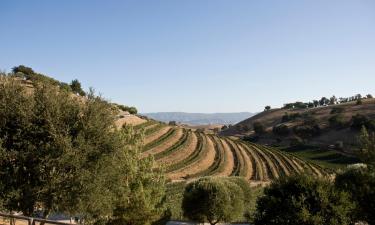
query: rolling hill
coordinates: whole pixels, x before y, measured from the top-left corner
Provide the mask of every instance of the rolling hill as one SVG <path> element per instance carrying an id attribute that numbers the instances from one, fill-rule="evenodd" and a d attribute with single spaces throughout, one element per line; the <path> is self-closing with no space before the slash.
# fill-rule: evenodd
<path id="1" fill-rule="evenodd" d="M 314 176 L 325 176 L 330 172 L 316 164 L 307 162 L 291 154 L 285 153 L 273 148 L 226 137 L 222 137 L 179 126 L 172 126 L 153 120 L 148 120 L 134 126 L 134 130 L 145 133 L 144 144 L 142 152 L 142 157 L 153 156 L 157 165 L 162 165 L 165 169 L 167 178 L 172 182 L 181 181 L 186 181 L 198 178 L 204 176 L 244 176 L 252 185 L 267 184 L 272 180 L 281 176 L 302 173 L 310 173 Z"/>
<path id="2" fill-rule="evenodd" d="M 262 112 L 235 125 L 221 132 L 222 136 L 235 136 L 248 138 L 259 143 L 272 145 L 287 146 L 293 145 L 296 142 L 301 142 L 302 144 L 322 147 L 331 148 L 335 145 L 342 150 L 350 152 L 357 147 L 357 138 L 362 123 L 371 129 L 374 129 L 375 109 L 375 98 L 363 99 L 359 105 L 356 101 L 351 102 L 305 109 L 290 109 L 280 108 Z M 254 124 L 261 124 L 265 131 L 261 134 L 254 133 Z"/>

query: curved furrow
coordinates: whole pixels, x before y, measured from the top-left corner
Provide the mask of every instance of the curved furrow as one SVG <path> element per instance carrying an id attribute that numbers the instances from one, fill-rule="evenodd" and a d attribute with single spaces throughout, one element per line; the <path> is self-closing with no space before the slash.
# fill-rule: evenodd
<path id="1" fill-rule="evenodd" d="M 260 157 L 261 158 L 263 159 L 266 165 L 268 173 L 268 178 L 272 179 L 280 177 L 279 176 L 279 175 L 274 164 L 264 152 L 255 146 L 251 146 L 251 148 L 252 148 L 258 152 Z"/>
<path id="2" fill-rule="evenodd" d="M 222 138 L 223 141 L 224 139 L 229 147 L 229 148 L 232 153 L 233 157 L 233 168 L 231 174 L 231 176 L 239 176 L 241 168 L 241 167 L 243 164 L 243 159 L 237 148 L 227 139 Z"/>
<path id="3" fill-rule="evenodd" d="M 184 133 L 183 130 L 184 129 L 177 128 L 175 134 L 171 136 L 168 140 L 163 142 L 155 147 L 142 153 L 143 158 L 144 157 L 146 157 L 149 155 L 154 155 L 162 152 L 168 149 L 174 145 L 182 138 Z"/>
<path id="4" fill-rule="evenodd" d="M 171 129 L 172 129 L 171 127 L 167 126 L 164 127 L 159 130 L 158 131 L 146 136 L 144 140 L 144 144 L 146 145 L 154 141 L 159 139 Z"/>
<path id="5" fill-rule="evenodd" d="M 279 157 L 283 159 L 285 163 L 285 164 L 293 174 L 298 174 L 303 172 L 304 171 L 303 167 L 302 167 L 295 162 L 294 160 L 294 156 L 286 153 L 284 153 L 277 149 L 269 148 L 268 148 L 269 150 L 274 152 L 275 154 L 279 155 Z"/>
<path id="6" fill-rule="evenodd" d="M 145 152 L 151 149 L 168 141 L 177 133 L 177 129 L 173 128 L 171 128 L 164 134 L 158 138 L 150 142 L 145 145 L 144 146 L 142 152 Z"/>
<path id="7" fill-rule="evenodd" d="M 156 124 L 155 124 L 145 128 L 145 136 L 148 136 L 158 132 L 161 129 L 167 125 L 160 123 Z"/>
<path id="8" fill-rule="evenodd" d="M 220 142 L 217 141 L 217 139 L 215 139 L 213 135 L 206 135 L 207 139 L 208 137 L 212 142 L 214 146 L 215 152 L 215 156 L 214 161 L 207 169 L 191 175 L 190 178 L 194 178 L 204 176 L 208 176 L 213 174 L 217 171 L 224 165 L 225 161 L 225 155 L 224 150 Z"/>
<path id="9" fill-rule="evenodd" d="M 248 154 L 248 155 L 252 162 L 252 166 L 253 174 L 250 180 L 259 181 L 268 180 L 268 175 L 266 166 L 262 159 L 261 160 L 257 152 L 252 149 L 247 145 L 243 143 L 239 143 L 241 147 L 243 147 L 246 151 Z"/>
<path id="10" fill-rule="evenodd" d="M 245 180 L 250 180 L 253 176 L 254 174 L 253 161 L 248 154 L 248 153 L 240 144 L 236 143 L 235 143 L 240 151 L 244 159 L 245 167 L 244 166 L 243 176 L 247 179 Z"/>
<path id="11" fill-rule="evenodd" d="M 196 135 L 198 140 L 197 141 L 197 145 L 192 154 L 188 157 L 184 159 L 177 163 L 172 164 L 174 165 L 169 165 L 166 170 L 167 173 L 180 170 L 188 165 L 192 164 L 199 160 L 200 159 L 205 155 L 207 150 L 206 145 L 206 140 L 203 134 L 195 132 Z"/>
<path id="12" fill-rule="evenodd" d="M 133 130 L 139 130 L 145 128 L 149 126 L 151 126 L 158 123 L 159 122 L 157 122 L 153 120 L 149 120 L 145 122 L 132 127 L 135 129 Z"/>
<path id="13" fill-rule="evenodd" d="M 174 144 L 168 148 L 156 154 L 154 154 L 154 159 L 158 160 L 162 158 L 169 157 L 169 155 L 174 153 L 187 146 L 189 137 L 189 135 L 190 137 L 192 132 L 185 129 L 182 129 L 183 134 L 179 140 Z"/>
<path id="14" fill-rule="evenodd" d="M 278 156 L 273 153 L 270 149 L 264 146 L 256 145 L 254 144 L 257 148 L 263 151 L 270 159 L 274 164 L 278 171 L 279 176 L 280 175 L 282 174 L 288 176 L 290 175 L 290 171 L 289 170 L 285 165 L 283 159 L 282 159 Z"/>
<path id="15" fill-rule="evenodd" d="M 213 173 L 215 174 L 212 175 L 221 176 L 230 176 L 232 173 L 234 166 L 234 161 L 233 154 L 226 140 L 215 137 L 217 140 L 217 142 L 220 142 L 224 151 L 224 162 L 222 166 L 220 164 L 220 168 L 219 171 Z"/>
<path id="16" fill-rule="evenodd" d="M 191 155 L 192 155 L 197 146 L 198 142 L 197 136 L 196 136 L 195 132 L 189 132 L 189 135 L 185 145 L 183 146 L 178 150 L 168 155 L 168 157 L 164 157 L 156 161 L 160 164 L 167 165 L 179 163 L 181 161 L 187 158 Z"/>
<path id="17" fill-rule="evenodd" d="M 192 163 L 187 165 L 183 168 L 179 170 L 175 171 L 172 172 L 167 175 L 170 179 L 174 180 L 189 177 L 187 176 L 192 175 L 208 168 L 213 164 L 215 157 L 215 151 L 214 146 L 211 140 L 205 136 L 206 135 L 201 134 L 205 140 L 205 144 L 207 144 L 203 146 L 206 148 L 202 157 Z"/>
<path id="18" fill-rule="evenodd" d="M 242 152 L 234 142 L 228 138 L 225 138 L 232 152 L 234 161 L 234 167 L 231 175 L 234 176 L 244 176 L 244 174 L 247 170 L 247 162 L 245 162 Z"/>

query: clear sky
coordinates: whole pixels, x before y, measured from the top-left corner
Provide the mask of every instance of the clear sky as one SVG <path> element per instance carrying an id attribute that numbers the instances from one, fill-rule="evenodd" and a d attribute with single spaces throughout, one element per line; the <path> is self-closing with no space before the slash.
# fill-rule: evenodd
<path id="1" fill-rule="evenodd" d="M 370 93 L 375 94 L 375 0 L 297 0 L 293 1 L 233 0 L 179 0 L 89 1 L 69 0 L 60 1 L 0 0 L 0 69 L 10 71 L 13 66 L 24 64 L 39 72 L 50 75 L 58 80 L 69 82 L 76 77 L 82 82 L 85 88 L 92 87 L 112 101 L 138 107 L 141 112 L 172 111 L 201 112 L 217 112 L 262 111 L 265 105 L 280 106 L 284 103 L 297 100 L 306 101 L 324 96 L 348 96 L 358 93 L 365 94 Z"/>

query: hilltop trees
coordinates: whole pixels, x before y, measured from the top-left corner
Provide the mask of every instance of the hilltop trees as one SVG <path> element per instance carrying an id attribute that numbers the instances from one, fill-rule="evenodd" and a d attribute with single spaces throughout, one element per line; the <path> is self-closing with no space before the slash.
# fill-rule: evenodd
<path id="1" fill-rule="evenodd" d="M 271 106 L 265 106 L 265 111 L 269 111 L 271 108 Z"/>
<path id="2" fill-rule="evenodd" d="M 139 156 L 141 137 L 129 128 L 117 130 L 114 124 L 115 113 L 109 103 L 90 92 L 84 102 L 72 97 L 69 93 L 58 91 L 57 87 L 46 84 L 36 84 L 32 93 L 27 93 L 24 87 L 16 80 L 2 77 L 0 84 L 0 197 L 6 210 L 22 211 L 24 215 L 31 216 L 37 208 L 43 208 L 45 218 L 51 212 L 56 211 L 82 215 L 87 223 L 101 221 L 105 222 L 119 220 L 125 221 L 129 224 L 147 224 L 163 209 L 164 179 L 160 172 L 152 170 L 153 162 L 150 158 L 141 159 Z"/>
<path id="3" fill-rule="evenodd" d="M 297 175 L 299 176 L 284 177 L 274 182 L 264 190 L 264 196 L 259 198 L 257 202 L 257 210 L 255 216 L 255 225 L 261 225 L 265 224 L 270 225 L 292 225 L 296 224 L 303 225 L 319 225 L 323 224 L 332 225 L 346 225 L 350 224 L 350 213 L 354 206 L 349 200 L 348 194 L 342 191 L 336 190 L 330 181 L 315 179 L 305 175 Z"/>
<path id="4" fill-rule="evenodd" d="M 200 222 L 208 222 L 213 225 L 219 222 L 229 222 L 241 218 L 244 213 L 244 190 L 246 187 L 240 182 L 226 179 L 205 177 L 190 183 L 186 186 L 184 194 L 182 206 L 184 211 L 184 216 L 192 220 Z"/>
<path id="5" fill-rule="evenodd" d="M 73 93 L 78 94 L 82 96 L 85 96 L 86 94 L 83 90 L 81 86 L 81 83 L 76 79 L 75 79 L 71 81 L 70 86 Z"/>

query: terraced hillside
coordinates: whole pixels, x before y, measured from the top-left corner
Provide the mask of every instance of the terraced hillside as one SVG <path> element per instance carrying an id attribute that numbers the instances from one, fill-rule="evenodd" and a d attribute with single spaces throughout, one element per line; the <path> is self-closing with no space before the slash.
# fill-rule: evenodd
<path id="1" fill-rule="evenodd" d="M 203 133 L 198 131 L 177 126 L 170 126 L 153 120 L 149 120 L 134 126 L 135 130 L 144 132 L 145 136 L 144 141 L 144 147 L 142 151 L 142 157 L 153 156 L 158 165 L 162 165 L 165 169 L 167 173 L 167 177 L 172 181 L 188 180 L 204 176 L 243 176 L 254 184 L 268 182 L 275 178 L 300 173 L 310 173 L 316 176 L 323 176 L 328 173 L 317 165 L 306 162 L 290 154 L 279 151 L 273 148 L 232 139 L 228 137 L 220 137 L 215 135 Z"/>

